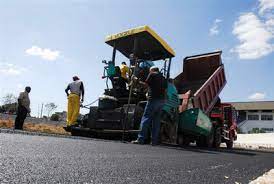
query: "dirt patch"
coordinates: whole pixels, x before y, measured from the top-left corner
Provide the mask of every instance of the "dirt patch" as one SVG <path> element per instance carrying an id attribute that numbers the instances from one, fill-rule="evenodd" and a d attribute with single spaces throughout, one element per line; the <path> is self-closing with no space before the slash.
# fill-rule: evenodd
<path id="1" fill-rule="evenodd" d="M 66 132 L 63 128 L 63 126 L 59 125 L 55 125 L 43 123 L 43 124 L 30 123 L 26 122 L 24 125 L 23 129 L 27 131 L 38 132 L 46 133 L 57 134 L 66 135 L 70 135 L 70 133 Z M 13 128 L 14 126 L 14 121 L 10 120 L 0 120 L 0 128 Z"/>

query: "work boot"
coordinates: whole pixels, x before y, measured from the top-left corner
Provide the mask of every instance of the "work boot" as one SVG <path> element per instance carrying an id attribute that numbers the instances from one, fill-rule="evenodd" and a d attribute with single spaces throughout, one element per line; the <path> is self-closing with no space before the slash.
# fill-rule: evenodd
<path id="1" fill-rule="evenodd" d="M 152 146 L 156 146 L 160 145 L 160 143 L 151 143 Z"/>
<path id="2" fill-rule="evenodd" d="M 77 123 L 72 125 L 71 124 L 71 129 L 76 128 L 74 127 L 79 127 L 79 124 Z"/>
<path id="3" fill-rule="evenodd" d="M 68 132 L 72 131 L 71 130 L 71 126 L 67 126 L 62 128 L 64 129 L 64 130 Z"/>
<path id="4" fill-rule="evenodd" d="M 140 144 L 142 145 L 145 144 L 137 140 L 133 141 L 130 142 L 133 144 Z"/>

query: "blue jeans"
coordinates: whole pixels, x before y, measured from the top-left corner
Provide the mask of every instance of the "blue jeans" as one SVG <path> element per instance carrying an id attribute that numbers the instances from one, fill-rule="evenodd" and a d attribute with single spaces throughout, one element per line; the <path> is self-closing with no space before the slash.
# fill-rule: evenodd
<path id="1" fill-rule="evenodd" d="M 151 125 L 152 127 L 152 132 L 151 130 L 152 138 L 152 144 L 158 144 L 159 133 L 160 129 L 160 124 L 161 114 L 162 108 L 164 104 L 164 100 L 159 99 L 154 99 L 152 100 L 148 100 L 148 101 L 145 108 L 144 113 L 142 117 L 140 128 L 141 129 L 138 135 L 138 139 L 137 140 L 141 143 L 145 143 L 145 141 L 148 137 L 148 135 Z"/>

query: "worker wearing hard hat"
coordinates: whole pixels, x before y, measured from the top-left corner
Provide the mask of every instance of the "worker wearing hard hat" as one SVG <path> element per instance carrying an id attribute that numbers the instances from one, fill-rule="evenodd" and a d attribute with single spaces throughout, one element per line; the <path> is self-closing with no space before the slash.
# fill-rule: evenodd
<path id="1" fill-rule="evenodd" d="M 150 68 L 154 66 L 154 63 L 152 61 L 146 60 L 142 60 L 139 65 L 139 73 L 138 75 L 141 81 L 145 81 L 147 78 L 149 74 L 150 70 Z"/>
<path id="2" fill-rule="evenodd" d="M 157 145 L 158 143 L 160 128 L 160 121 L 162 108 L 164 104 L 166 95 L 167 83 L 166 79 L 163 76 L 159 71 L 159 67 L 154 66 L 150 68 L 150 72 L 145 82 L 139 82 L 142 84 L 148 87 L 148 101 L 145 108 L 141 122 L 140 129 L 141 129 L 138 135 L 138 139 L 137 140 L 132 142 L 132 143 L 139 144 L 144 144 L 148 138 L 148 133 L 151 126 L 152 128 L 151 132 L 152 136 L 152 145 Z M 133 80 L 136 80 L 136 78 L 133 77 Z"/>
<path id="3" fill-rule="evenodd" d="M 70 130 L 72 126 L 75 126 L 76 124 L 77 119 L 79 115 L 80 107 L 80 97 L 82 103 L 84 100 L 84 86 L 82 81 L 76 76 L 73 77 L 73 82 L 70 83 L 67 87 L 65 91 L 67 95 L 68 99 L 68 103 L 67 122 L 67 130 Z M 70 94 L 69 92 L 70 90 Z"/>
<path id="4" fill-rule="evenodd" d="M 127 62 L 122 62 L 120 66 L 121 76 L 122 77 L 127 81 L 128 81 L 129 73 L 129 68 L 126 63 Z"/>

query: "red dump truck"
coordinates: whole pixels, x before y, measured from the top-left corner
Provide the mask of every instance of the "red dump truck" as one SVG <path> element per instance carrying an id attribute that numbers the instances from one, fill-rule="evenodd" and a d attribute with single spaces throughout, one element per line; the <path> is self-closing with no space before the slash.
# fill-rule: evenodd
<path id="1" fill-rule="evenodd" d="M 215 147 L 219 147 L 222 142 L 226 143 L 229 149 L 233 146 L 233 141 L 237 139 L 236 128 L 236 116 L 234 108 L 229 104 L 222 104 L 220 100 L 219 95 L 226 83 L 224 68 L 221 58 L 221 51 L 186 57 L 183 64 L 183 72 L 178 75 L 175 79 L 174 82 L 178 92 L 181 103 L 179 107 L 179 119 L 178 136 L 179 144 L 187 145 L 191 142 L 196 142 L 197 146 Z"/>

